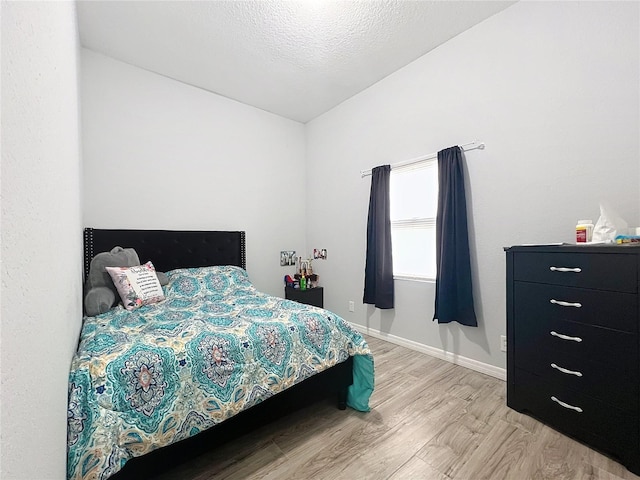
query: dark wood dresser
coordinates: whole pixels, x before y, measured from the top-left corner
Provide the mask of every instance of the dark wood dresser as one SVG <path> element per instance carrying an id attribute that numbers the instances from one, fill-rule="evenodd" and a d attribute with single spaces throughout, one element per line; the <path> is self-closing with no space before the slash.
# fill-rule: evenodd
<path id="1" fill-rule="evenodd" d="M 640 475 L 640 412 L 639 297 L 640 246 L 632 245 L 562 246 L 519 246 L 506 248 L 507 284 L 507 405 L 515 410 L 528 413 L 550 426 L 616 458 L 632 472 Z"/>

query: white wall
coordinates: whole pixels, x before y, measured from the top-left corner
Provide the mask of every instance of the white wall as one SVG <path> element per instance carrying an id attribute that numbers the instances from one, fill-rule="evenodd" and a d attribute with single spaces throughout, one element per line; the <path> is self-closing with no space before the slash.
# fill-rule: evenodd
<path id="1" fill-rule="evenodd" d="M 75 351 L 81 320 L 81 292 L 82 270 L 81 253 L 80 172 L 78 111 L 78 46 L 74 2 L 2 2 L 2 130 L 1 227 L 2 249 L 1 363 L 2 367 L 1 455 L 0 479 L 66 479 L 66 420 L 68 376 L 71 357 Z"/>
<path id="2" fill-rule="evenodd" d="M 268 293 L 283 295 L 283 275 L 295 270 L 279 266 L 280 250 L 304 251 L 305 231 L 304 205 L 305 152 L 304 125 L 115 60 L 89 50 L 82 49 L 82 103 L 84 182 L 84 225 L 98 228 L 126 228 L 214 230 L 245 230 L 247 234 L 247 270 L 255 286 Z"/>
<path id="3" fill-rule="evenodd" d="M 315 266 L 325 285 L 325 306 L 357 324 L 499 368 L 505 368 L 505 354 L 499 351 L 499 335 L 505 333 L 505 265 L 503 247 L 520 243 L 573 241 L 577 219 L 599 217 L 599 201 L 606 198 L 632 226 L 640 224 L 639 69 L 639 4 L 635 2 L 520 2 L 469 30 L 315 120 L 307 124 L 308 195 L 308 246 L 328 248 L 328 259 Z M 396 309 L 383 312 L 362 304 L 367 216 L 370 177 L 360 179 L 359 171 L 378 165 L 406 160 L 476 139 L 486 142 L 487 150 L 467 153 L 468 194 L 474 286 L 479 329 L 433 323 L 434 284 L 396 281 Z M 356 312 L 348 312 L 348 300 L 356 301 Z"/>

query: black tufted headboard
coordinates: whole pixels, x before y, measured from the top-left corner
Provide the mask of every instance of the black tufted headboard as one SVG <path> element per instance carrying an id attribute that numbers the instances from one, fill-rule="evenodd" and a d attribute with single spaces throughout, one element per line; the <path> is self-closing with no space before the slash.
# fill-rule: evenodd
<path id="1" fill-rule="evenodd" d="M 200 267 L 218 265 L 235 265 L 246 269 L 245 231 L 186 231 L 152 230 L 100 229 L 84 228 L 84 276 L 87 277 L 91 260 L 96 253 L 109 251 L 116 246 L 135 249 L 141 262 L 152 261 L 157 271 L 164 272 L 178 268 Z"/>

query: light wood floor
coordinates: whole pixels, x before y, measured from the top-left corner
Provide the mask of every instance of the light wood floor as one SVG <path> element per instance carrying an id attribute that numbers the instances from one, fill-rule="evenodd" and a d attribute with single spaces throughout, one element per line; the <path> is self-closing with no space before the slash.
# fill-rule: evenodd
<path id="1" fill-rule="evenodd" d="M 321 402 L 280 419 L 257 431 L 207 453 L 162 475 L 159 480 L 257 479 L 437 479 L 596 479 L 600 480 L 639 479 L 617 462 L 505 406 L 505 382 L 368 336 L 376 363 L 376 388 L 371 399 L 372 412 L 339 411 L 331 401 Z"/>

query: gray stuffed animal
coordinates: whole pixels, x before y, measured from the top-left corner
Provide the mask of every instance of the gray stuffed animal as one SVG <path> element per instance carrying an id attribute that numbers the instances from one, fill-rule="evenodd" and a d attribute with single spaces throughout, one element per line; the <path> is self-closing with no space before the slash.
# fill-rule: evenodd
<path id="1" fill-rule="evenodd" d="M 108 266 L 119 267 L 127 267 L 140 265 L 138 254 L 133 248 L 128 248 L 124 249 L 116 245 L 110 252 L 103 252 L 96 255 L 92 260 L 90 266 L 89 274 L 85 284 L 85 289 L 84 306 L 86 315 L 93 316 L 103 313 L 109 310 L 119 302 L 119 295 L 109 273 L 104 268 Z M 157 273 L 161 285 L 167 285 L 168 279 L 164 273 L 158 272 Z"/>

